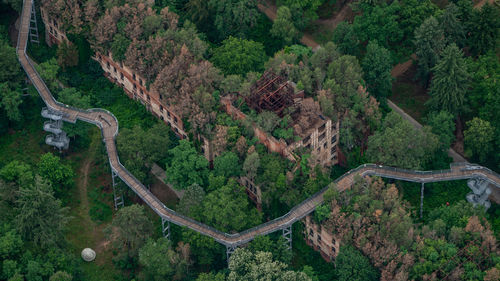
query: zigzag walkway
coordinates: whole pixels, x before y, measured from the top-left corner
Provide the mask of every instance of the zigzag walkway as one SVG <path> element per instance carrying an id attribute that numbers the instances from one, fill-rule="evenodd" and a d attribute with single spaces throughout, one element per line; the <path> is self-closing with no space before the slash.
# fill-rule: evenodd
<path id="1" fill-rule="evenodd" d="M 246 243 L 252 240 L 257 236 L 267 234 L 290 227 L 294 223 L 314 211 L 315 207 L 323 202 L 323 195 L 327 187 L 318 192 L 292 209 L 283 216 L 258 226 L 239 233 L 228 234 L 184 216 L 168 208 L 160 201 L 138 180 L 120 163 L 116 148 L 115 139 L 118 133 L 118 122 L 115 116 L 107 110 L 101 109 L 92 109 L 84 110 L 76 108 L 57 102 L 33 66 L 26 52 L 30 20 L 30 10 L 33 4 L 33 0 L 24 0 L 19 35 L 17 46 L 17 55 L 22 66 L 43 100 L 50 109 L 63 113 L 63 121 L 74 123 L 78 120 L 94 124 L 101 129 L 103 140 L 105 144 L 112 172 L 117 175 L 150 207 L 164 220 L 178 225 L 187 227 L 201 234 L 211 237 L 220 243 L 232 248 Z M 379 165 L 367 164 L 350 171 L 334 181 L 337 187 L 341 191 L 350 187 L 356 176 L 372 175 L 422 183 L 476 178 L 480 178 L 500 187 L 500 176 L 485 167 L 477 166 L 471 166 L 467 164 L 453 164 L 449 170 L 425 172 L 392 168 Z"/>

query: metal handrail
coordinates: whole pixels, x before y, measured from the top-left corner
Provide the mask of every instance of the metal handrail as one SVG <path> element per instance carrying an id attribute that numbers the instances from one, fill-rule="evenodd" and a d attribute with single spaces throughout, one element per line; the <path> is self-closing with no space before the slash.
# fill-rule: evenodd
<path id="1" fill-rule="evenodd" d="M 24 57 L 33 70 L 39 81 L 49 95 L 50 103 L 41 95 L 46 105 L 56 111 L 60 111 L 57 107 L 82 114 L 76 114 L 75 120 L 65 119 L 70 122 L 76 122 L 77 119 L 94 124 L 101 129 L 101 134 L 105 137 L 105 125 L 99 120 L 91 119 L 88 115 L 95 112 L 99 112 L 112 117 L 117 126 L 112 138 L 112 143 L 106 143 L 107 154 L 111 169 L 147 204 L 161 217 L 178 225 L 185 226 L 210 237 L 227 246 L 234 247 L 252 240 L 255 236 L 269 233 L 289 226 L 315 210 L 316 205 L 297 214 L 296 211 L 314 201 L 323 202 L 322 196 L 328 189 L 330 185 L 323 188 L 291 209 L 284 215 L 249 229 L 237 233 L 229 234 L 221 231 L 183 215 L 167 207 L 138 180 L 134 175 L 130 173 L 120 161 L 116 147 L 116 139 L 119 129 L 119 124 L 117 119 L 112 113 L 105 109 L 93 108 L 86 110 L 69 106 L 55 100 L 50 91 L 33 65 L 26 52 L 27 46 L 27 37 L 25 42 L 20 41 L 22 30 L 19 31 L 16 49 L 18 55 L 20 44 L 23 48 Z M 430 177 L 438 175 L 447 180 L 477 177 L 484 178 L 500 188 L 500 175 L 492 170 L 478 165 L 465 163 L 452 163 L 449 170 L 425 171 L 419 171 L 372 164 L 364 164 L 345 173 L 332 182 L 336 184 L 350 175 L 371 175 L 415 181 L 424 181 L 421 177 Z M 443 176 L 453 173 L 456 167 L 475 167 L 469 170 L 467 174 L 449 178 Z M 32 82 L 33 80 L 23 63 L 20 63 Z M 440 177 L 426 179 L 425 181 L 439 181 Z M 263 232 L 259 231 L 271 225 L 275 226 Z M 38 92 L 42 93 L 37 83 L 33 83 Z M 484 176 L 490 175 L 497 180 L 491 180 Z M 116 158 L 117 166 L 113 165 L 112 158 Z M 25 0 L 23 0 L 23 14 L 25 11 Z M 150 198 L 145 198 L 141 193 L 145 193 Z M 153 203 L 155 203 L 163 209 L 156 208 Z M 185 221 L 198 227 L 180 222 Z M 21 29 L 23 25 L 23 15 L 21 21 Z M 111 147 L 115 151 L 108 151 Z M 394 174 L 401 173 L 401 177 Z M 125 179 L 125 175 L 132 180 Z M 27 17 L 32 17 L 30 12 Z M 366 171 L 360 173 L 361 169 Z M 33 5 L 32 0 L 28 0 Z"/>

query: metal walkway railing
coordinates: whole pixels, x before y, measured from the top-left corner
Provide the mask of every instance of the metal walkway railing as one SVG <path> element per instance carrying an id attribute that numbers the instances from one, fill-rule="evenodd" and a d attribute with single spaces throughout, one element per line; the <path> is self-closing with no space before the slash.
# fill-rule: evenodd
<path id="1" fill-rule="evenodd" d="M 182 215 L 168 208 L 159 200 L 121 164 L 117 153 L 115 141 L 119 129 L 116 117 L 109 111 L 102 109 L 91 109 L 85 110 L 68 106 L 56 101 L 34 67 L 26 53 L 31 12 L 33 0 L 24 0 L 19 35 L 17 45 L 17 53 L 20 63 L 47 106 L 54 110 L 63 114 L 63 120 L 74 123 L 78 120 L 94 124 L 100 128 L 106 148 L 111 169 L 123 181 L 151 208 L 165 221 L 169 221 L 178 225 L 187 227 L 197 232 L 208 236 L 229 247 L 234 247 L 249 242 L 259 235 L 264 235 L 279 230 L 287 228 L 294 223 L 314 211 L 317 206 L 323 202 L 323 195 L 329 187 L 324 188 L 292 209 L 285 215 L 250 229 L 238 233 L 230 234 L 226 233 Z M 500 175 L 484 167 L 462 163 L 460 164 L 452 164 L 449 170 L 430 171 L 426 172 L 401 169 L 371 164 L 366 164 L 350 171 L 335 180 L 336 187 L 341 191 L 350 187 L 356 176 L 372 175 L 396 179 L 423 183 L 475 178 L 481 178 L 500 188 Z"/>

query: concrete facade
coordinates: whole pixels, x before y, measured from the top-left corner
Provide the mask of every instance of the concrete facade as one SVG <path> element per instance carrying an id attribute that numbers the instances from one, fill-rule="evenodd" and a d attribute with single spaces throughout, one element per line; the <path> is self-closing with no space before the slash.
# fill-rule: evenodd
<path id="1" fill-rule="evenodd" d="M 247 177 L 242 176 L 238 180 L 240 184 L 241 185 L 245 187 L 245 191 L 250 199 L 251 200 L 255 203 L 258 210 L 261 211 L 262 209 L 262 196 L 260 187 Z"/>
<path id="2" fill-rule="evenodd" d="M 45 40 L 47 44 L 47 45 L 51 46 L 54 44 L 59 44 L 65 41 L 65 42 L 69 42 L 65 33 L 60 29 L 61 27 L 61 23 L 59 23 L 56 19 L 50 18 L 49 19 L 48 14 L 43 7 L 40 7 L 40 11 L 42 20 L 44 22 L 45 30 Z"/>
<path id="3" fill-rule="evenodd" d="M 340 241 L 335 238 L 331 229 L 329 229 L 323 225 L 317 223 L 313 220 L 312 215 L 308 215 L 302 220 L 305 225 L 304 232 L 304 236 L 306 243 L 320 253 L 324 260 L 328 262 L 334 261 L 337 256 L 339 252 L 340 245 Z"/>
<path id="4" fill-rule="evenodd" d="M 131 69 L 119 62 L 115 62 L 112 58 L 112 54 L 110 52 L 107 56 L 97 52 L 94 58 L 97 62 L 99 62 L 107 78 L 112 82 L 122 87 L 128 96 L 133 99 L 138 101 L 145 106 L 147 110 L 170 126 L 175 133 L 181 138 L 187 138 L 187 134 L 184 130 L 181 118 L 163 101 L 160 95 L 154 94 L 147 89 L 145 79 Z"/>

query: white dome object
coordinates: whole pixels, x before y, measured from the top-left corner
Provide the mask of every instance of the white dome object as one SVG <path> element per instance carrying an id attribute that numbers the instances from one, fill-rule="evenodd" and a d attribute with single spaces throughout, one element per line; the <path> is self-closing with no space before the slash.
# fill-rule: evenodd
<path id="1" fill-rule="evenodd" d="M 95 251 L 89 248 L 85 248 L 84 250 L 83 248 L 81 255 L 83 260 L 90 262 L 94 260 L 96 256 L 96 255 Z"/>

